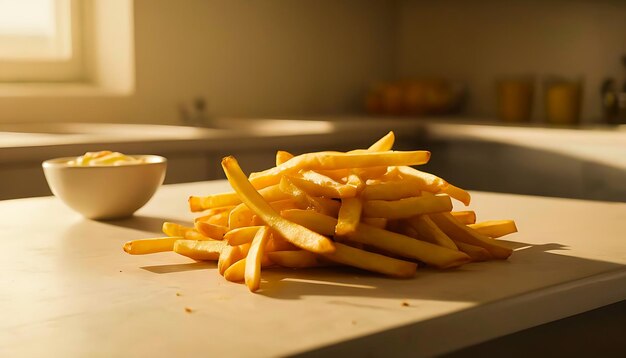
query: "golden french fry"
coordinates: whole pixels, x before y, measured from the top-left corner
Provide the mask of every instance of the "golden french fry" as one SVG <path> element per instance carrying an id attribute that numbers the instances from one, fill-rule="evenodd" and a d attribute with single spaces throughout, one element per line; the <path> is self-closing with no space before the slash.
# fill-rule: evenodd
<path id="1" fill-rule="evenodd" d="M 387 225 L 388 221 L 388 219 L 384 218 L 361 218 L 361 222 L 362 222 L 368 225 L 382 229 L 385 229 Z"/>
<path id="2" fill-rule="evenodd" d="M 210 261 L 214 261 L 218 260 L 221 252 L 227 245 L 225 241 L 208 241 L 186 240 L 177 240 L 174 245 L 173 251 L 179 254 L 195 260 Z"/>
<path id="3" fill-rule="evenodd" d="M 375 152 L 382 152 L 391 150 L 394 144 L 395 140 L 395 135 L 393 131 L 390 131 L 390 132 L 371 145 L 368 149 L 368 151 Z"/>
<path id="4" fill-rule="evenodd" d="M 363 200 L 398 200 L 406 198 L 420 196 L 421 190 L 416 186 L 398 181 L 389 181 L 368 185 L 364 188 L 360 195 Z"/>
<path id="5" fill-rule="evenodd" d="M 332 179 L 339 182 L 350 175 L 351 171 L 351 169 L 347 169 L 326 170 L 315 170 L 316 173 L 323 175 Z"/>
<path id="6" fill-rule="evenodd" d="M 478 262 L 482 261 L 486 261 L 491 259 L 494 257 L 487 250 L 479 246 L 469 244 L 459 241 L 455 242 L 455 243 L 461 251 L 465 253 L 472 258 L 472 261 Z"/>
<path id="7" fill-rule="evenodd" d="M 124 251 L 130 254 L 135 255 L 151 254 L 152 253 L 172 251 L 174 247 L 176 241 L 184 239 L 184 237 L 178 236 L 171 237 L 153 238 L 145 239 L 141 239 L 129 241 L 125 243 L 123 247 Z"/>
<path id="8" fill-rule="evenodd" d="M 191 212 L 198 212 L 217 207 L 232 206 L 239 204 L 241 202 L 236 194 L 237 193 L 230 192 L 228 193 L 221 193 L 203 197 L 195 196 L 190 196 L 188 200 L 189 206 Z"/>
<path id="9" fill-rule="evenodd" d="M 242 201 L 260 217 L 270 227 L 288 241 L 303 249 L 317 253 L 326 253 L 333 252 L 335 248 L 333 243 L 330 239 L 319 234 L 287 220 L 281 217 L 263 198 L 254 188 L 240 168 L 236 160 L 232 157 L 227 157 L 222 160 L 222 166 L 230 183 L 233 188 L 239 195 Z M 287 164 L 295 158 L 283 164 Z"/>
<path id="10" fill-rule="evenodd" d="M 266 245 L 265 251 L 269 253 L 275 251 L 291 251 L 298 250 L 298 247 L 297 247 L 275 233 L 271 233 L 270 238 Z"/>
<path id="11" fill-rule="evenodd" d="M 218 263 L 218 272 L 223 275 L 228 268 L 234 263 L 239 260 L 246 257 L 248 250 L 250 246 L 250 243 L 242 244 L 243 245 L 233 246 L 227 245 L 222 251 L 219 256 Z"/>
<path id="12" fill-rule="evenodd" d="M 452 211 L 451 214 L 460 222 L 467 225 L 476 223 L 476 216 L 475 212 L 470 210 L 465 210 L 467 211 Z"/>
<path id="13" fill-rule="evenodd" d="M 235 206 L 224 206 L 222 207 L 216 207 L 209 209 L 207 209 L 205 213 L 201 216 L 194 219 L 194 222 L 201 221 L 207 222 L 212 219 L 215 215 L 218 215 L 226 212 L 227 213 L 231 211 Z"/>
<path id="14" fill-rule="evenodd" d="M 506 259 L 511 255 L 512 251 L 510 248 L 504 246 L 500 243 L 468 227 L 457 220 L 449 213 L 438 213 L 429 215 L 441 230 L 456 242 L 461 242 L 485 248 L 495 259 Z"/>
<path id="15" fill-rule="evenodd" d="M 294 173 L 300 170 L 328 170 L 358 168 L 414 165 L 418 165 L 427 163 L 430 157 L 430 152 L 426 151 L 388 151 L 384 152 L 370 152 L 350 153 L 328 152 L 307 153 L 297 156 L 278 166 L 262 172 L 254 173 L 250 174 L 250 181 L 255 188 L 263 188 L 271 185 L 278 184 L 282 175 Z"/>
<path id="16" fill-rule="evenodd" d="M 234 282 L 240 282 L 244 281 L 245 277 L 246 258 L 244 257 L 231 265 L 225 270 L 224 274 L 224 278 L 229 281 Z"/>
<path id="17" fill-rule="evenodd" d="M 354 197 L 357 193 L 357 188 L 351 185 L 343 184 L 334 180 L 329 177 L 325 176 L 314 171 L 307 171 L 302 173 L 302 177 L 294 176 L 289 176 L 289 179 L 297 186 L 312 196 L 318 197 L 339 198 Z"/>
<path id="18" fill-rule="evenodd" d="M 238 205 L 230 212 L 228 221 L 229 225 L 228 226 L 230 230 L 248 226 L 253 225 L 253 219 L 254 213 L 243 203 Z"/>
<path id="19" fill-rule="evenodd" d="M 229 223 L 229 216 L 231 211 L 225 211 L 213 215 L 208 219 L 206 221 L 207 223 L 215 225 L 224 226 L 228 227 Z"/>
<path id="20" fill-rule="evenodd" d="M 461 252 L 414 239 L 410 237 L 389 231 L 372 227 L 366 224 L 361 223 L 352 234 L 344 238 L 335 238 L 337 239 L 360 243 L 372 246 L 394 254 L 403 257 L 420 260 L 425 263 L 438 268 L 449 268 L 459 266 L 470 261 L 470 258 L 465 254 Z M 331 236 L 338 221 L 331 217 L 311 211 L 299 210 L 287 210 L 280 213 L 288 219 L 322 234 Z"/>
<path id="21" fill-rule="evenodd" d="M 242 203 L 230 212 L 232 217 L 229 217 L 229 229 L 234 229 L 246 226 L 260 226 L 264 225 L 263 220 L 259 217 L 246 205 Z M 288 199 L 276 201 L 269 203 L 273 210 L 277 212 L 284 210 L 300 208 L 297 202 L 292 198 L 288 198 Z M 318 198 L 320 204 L 332 212 L 331 208 L 330 208 Z M 336 204 L 337 208 L 340 204 Z M 338 207 L 336 211 L 338 212 Z"/>
<path id="22" fill-rule="evenodd" d="M 371 200 L 363 202 L 363 217 L 373 217 L 393 219 L 398 219 L 409 218 L 417 215 L 441 212 L 449 212 L 452 208 L 452 204 L 449 196 L 445 195 L 435 195 L 429 196 L 412 197 L 393 201 L 377 200 Z"/>
<path id="23" fill-rule="evenodd" d="M 310 208 L 323 213 L 324 209 L 317 199 L 311 196 L 292 182 L 288 176 L 282 176 L 279 186 L 282 191 L 289 195 L 293 197 L 296 202 L 303 208 Z"/>
<path id="24" fill-rule="evenodd" d="M 241 201 L 235 192 L 228 192 L 226 193 L 220 193 L 202 197 L 192 196 L 189 199 L 189 204 L 191 212 L 197 212 L 220 207 L 235 206 L 241 204 Z M 270 202 L 287 199 L 289 197 L 281 191 L 276 185 L 271 185 L 259 190 L 259 192 L 264 199 Z"/>
<path id="25" fill-rule="evenodd" d="M 258 290 L 260 285 L 261 271 L 261 263 L 265 247 L 269 237 L 269 231 L 268 227 L 264 226 L 257 230 L 256 234 L 252 241 L 250 248 L 246 257 L 245 270 L 245 283 L 250 291 L 254 292 Z"/>
<path id="26" fill-rule="evenodd" d="M 447 194 L 451 197 L 460 201 L 467 206 L 471 200 L 470 194 L 466 191 L 462 189 L 450 184 L 441 178 L 429 173 L 420 171 L 414 168 L 406 166 L 399 166 L 398 169 L 403 179 L 414 182 L 420 189 L 434 193 L 442 193 Z"/>
<path id="27" fill-rule="evenodd" d="M 504 236 L 513 233 L 517 232 L 517 228 L 513 220 L 492 220 L 474 224 L 467 225 L 471 228 L 484 235 L 492 238 L 496 238 Z"/>
<path id="28" fill-rule="evenodd" d="M 457 251 L 457 246 L 452 239 L 451 239 L 426 215 L 421 215 L 407 219 L 407 223 L 416 230 L 416 232 L 420 239 L 434 244 L 452 249 Z"/>
<path id="29" fill-rule="evenodd" d="M 338 215 L 338 220 L 336 225 L 334 234 L 339 236 L 343 236 L 352 234 L 356 229 L 359 224 L 361 218 L 362 206 L 362 201 L 358 198 L 354 197 L 352 198 L 346 198 L 342 199 L 342 203 Z"/>
<path id="30" fill-rule="evenodd" d="M 234 246 L 252 242 L 252 241 L 258 230 L 263 226 L 248 226 L 246 227 L 242 227 L 230 230 L 224 235 L 224 239 L 229 245 Z"/>
<path id="31" fill-rule="evenodd" d="M 179 224 L 168 222 L 164 222 L 162 228 L 163 233 L 169 236 L 181 236 L 189 240 L 212 240 L 212 239 L 203 235 L 198 232 L 192 227 L 187 227 Z"/>
<path id="32" fill-rule="evenodd" d="M 449 184 L 445 186 L 441 189 L 440 193 L 444 193 L 449 195 L 449 196 L 458 200 L 461 202 L 466 206 L 470 205 L 471 200 L 471 196 L 470 196 L 469 192 L 466 191 L 460 188 L 448 183 Z"/>
<path id="33" fill-rule="evenodd" d="M 366 187 L 366 183 L 357 173 L 353 172 L 352 172 L 347 176 L 346 181 L 346 185 L 353 187 L 354 187 L 355 190 L 357 195 L 361 193 L 365 188 Z"/>
<path id="34" fill-rule="evenodd" d="M 279 151 L 276 152 L 276 161 L 275 159 L 276 166 L 278 166 L 289 160 L 294 157 L 294 155 L 288 152 L 279 150 Z"/>
<path id="35" fill-rule="evenodd" d="M 228 230 L 228 228 L 224 226 L 215 225 L 207 223 L 208 222 L 199 221 L 194 224 L 196 230 L 202 235 L 210 238 L 216 240 L 222 240 L 225 234 Z"/>
<path id="36" fill-rule="evenodd" d="M 339 243 L 335 243 L 336 248 L 335 252 L 322 255 L 326 258 L 332 261 L 366 270 L 400 278 L 409 278 L 414 276 L 417 268 L 417 264 L 362 250 Z"/>

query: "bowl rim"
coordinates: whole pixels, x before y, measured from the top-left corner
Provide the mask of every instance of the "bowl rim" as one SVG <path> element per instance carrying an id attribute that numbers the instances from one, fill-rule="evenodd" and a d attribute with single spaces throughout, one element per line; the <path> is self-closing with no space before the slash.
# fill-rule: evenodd
<path id="1" fill-rule="evenodd" d="M 74 156 L 54 158 L 43 161 L 41 166 L 44 168 L 74 168 L 80 170 L 92 169 L 119 168 L 138 167 L 142 166 L 157 165 L 167 163 L 167 158 L 158 155 L 148 154 L 127 154 L 127 156 L 138 158 L 146 159 L 146 162 L 136 163 L 131 163 L 120 165 L 106 165 L 86 166 L 70 165 L 68 161 L 74 160 L 78 157 Z"/>

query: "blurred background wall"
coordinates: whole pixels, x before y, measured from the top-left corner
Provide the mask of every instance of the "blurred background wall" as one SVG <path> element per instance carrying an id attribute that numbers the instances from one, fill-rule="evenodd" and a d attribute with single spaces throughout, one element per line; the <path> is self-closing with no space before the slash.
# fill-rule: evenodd
<path id="1" fill-rule="evenodd" d="M 626 1 L 620 0 L 510 0 L 506 1 L 488 0 L 468 1 L 450 0 L 428 1 L 400 0 L 398 27 L 398 47 L 396 67 L 398 76 L 441 75 L 464 81 L 468 84 L 471 97 L 467 104 L 469 114 L 495 117 L 496 100 L 495 91 L 495 78 L 522 75 L 534 75 L 538 83 L 549 76 L 562 76 L 568 78 L 581 78 L 584 85 L 584 94 L 581 119 L 588 122 L 600 118 L 600 86 L 603 79 L 609 76 L 622 76 L 626 74 L 620 62 L 620 57 L 626 54 Z M 534 118 L 542 118 L 541 91 L 535 91 L 536 101 Z"/>
<path id="2" fill-rule="evenodd" d="M 263 116 L 323 115 L 360 112 L 363 92 L 371 84 L 381 80 L 425 76 L 443 76 L 468 82 L 470 94 L 466 115 L 491 116 L 495 111 L 494 81 L 497 76 L 520 74 L 582 76 L 585 82 L 583 121 L 593 121 L 600 116 L 598 87 L 602 77 L 620 75 L 619 55 L 626 53 L 626 1 L 610 0 L 494 1 L 490 0 L 392 1 L 360 0 L 273 1 L 215 0 L 136 0 L 134 4 L 135 88 L 131 95 L 55 94 L 13 95 L 5 91 L 0 97 L 0 122 L 41 121 L 89 121 L 143 123 L 179 123 L 179 105 L 191 103 L 198 95 L 206 99 L 209 112 L 214 115 L 250 117 Z"/>

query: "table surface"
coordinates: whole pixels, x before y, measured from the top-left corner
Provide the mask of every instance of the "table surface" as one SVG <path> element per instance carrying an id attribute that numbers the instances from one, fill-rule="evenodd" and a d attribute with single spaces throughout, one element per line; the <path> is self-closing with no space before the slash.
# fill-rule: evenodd
<path id="1" fill-rule="evenodd" d="M 162 221 L 190 223 L 194 215 L 187 211 L 187 197 L 229 190 L 227 182 L 219 181 L 165 186 L 132 219 L 104 222 L 83 219 L 53 197 L 0 201 L 0 222 L 2 246 L 0 253 L 0 356 L 174 356 L 271 356 L 297 354 L 396 354 L 429 355 L 445 352 L 626 299 L 626 204 L 474 192 L 472 207 L 480 220 L 515 218 L 520 232 L 508 237 L 507 244 L 516 249 L 510 260 L 468 264 L 450 272 L 422 268 L 412 280 L 391 279 L 351 269 L 264 270 L 261 291 L 253 295 L 242 285 L 225 281 L 217 272 L 215 263 L 196 262 L 170 252 L 135 257 L 122 252 L 122 243 L 132 239 L 160 236 Z"/>

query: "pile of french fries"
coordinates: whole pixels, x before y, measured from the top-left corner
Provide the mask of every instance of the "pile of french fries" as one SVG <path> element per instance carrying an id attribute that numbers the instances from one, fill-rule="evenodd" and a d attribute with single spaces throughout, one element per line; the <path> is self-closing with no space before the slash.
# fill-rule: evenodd
<path id="1" fill-rule="evenodd" d="M 246 176 L 233 156 L 222 159 L 222 167 L 234 191 L 204 196 L 190 196 L 189 201 L 190 210 L 201 215 L 195 218 L 193 228 L 167 222 L 163 224 L 164 237 L 129 241 L 123 247 L 130 255 L 170 251 L 198 260 L 217 260 L 219 273 L 231 282 L 244 282 L 252 293 L 260 288 L 261 268 L 272 266 L 302 268 L 335 265 L 345 265 L 399 278 L 413 277 L 419 264 L 441 269 L 455 268 L 470 262 L 508 258 L 513 251 L 495 238 L 518 231 L 513 220 L 502 220 L 477 223 L 474 211 L 452 211 L 452 198 L 467 205 L 471 202 L 469 193 L 432 174 L 410 167 L 428 162 L 431 153 L 424 151 L 391 151 L 395 138 L 391 132 L 366 149 L 347 152 L 316 152 L 295 156 L 283 151 L 276 152 L 276 167 Z"/>

